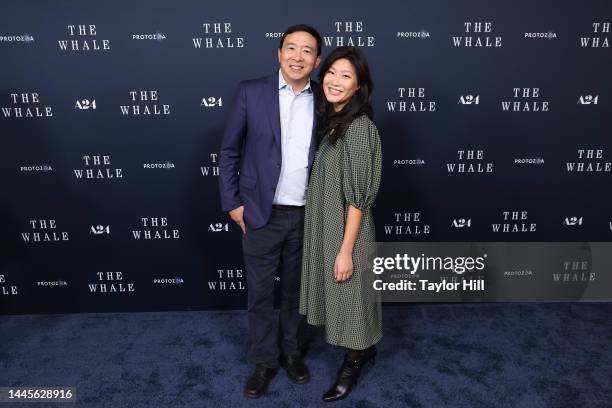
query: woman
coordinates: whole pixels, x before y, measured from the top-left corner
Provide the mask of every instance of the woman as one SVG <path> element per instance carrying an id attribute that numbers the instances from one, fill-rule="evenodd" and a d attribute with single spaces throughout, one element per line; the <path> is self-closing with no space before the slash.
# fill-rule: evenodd
<path id="1" fill-rule="evenodd" d="M 353 47 L 338 47 L 323 62 L 319 75 L 323 90 L 317 101 L 317 112 L 320 116 L 318 130 L 321 140 L 313 166 L 309 184 L 305 216 L 304 248 L 300 298 L 300 313 L 306 315 L 308 324 L 326 326 L 327 343 L 348 348 L 335 384 L 323 396 L 324 402 L 346 398 L 357 380 L 365 363 L 374 361 L 376 351 L 374 346 L 382 337 L 380 302 L 372 295 L 368 257 L 375 240 L 374 226 L 370 208 L 378 191 L 381 169 L 381 148 L 377 129 L 371 120 L 372 110 L 369 99 L 373 87 L 366 59 L 358 49 Z"/>

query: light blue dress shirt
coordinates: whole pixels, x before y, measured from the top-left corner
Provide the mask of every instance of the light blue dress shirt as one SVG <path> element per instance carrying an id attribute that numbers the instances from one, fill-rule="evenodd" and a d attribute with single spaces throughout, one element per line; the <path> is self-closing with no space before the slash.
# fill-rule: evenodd
<path id="1" fill-rule="evenodd" d="M 299 94 L 294 94 L 292 87 L 286 83 L 282 74 L 279 69 L 279 99 L 281 134 L 281 144 L 282 162 L 279 180 L 273 200 L 273 204 L 303 206 L 306 202 L 306 193 L 309 172 L 308 161 L 313 129 L 314 97 L 309 81 Z"/>

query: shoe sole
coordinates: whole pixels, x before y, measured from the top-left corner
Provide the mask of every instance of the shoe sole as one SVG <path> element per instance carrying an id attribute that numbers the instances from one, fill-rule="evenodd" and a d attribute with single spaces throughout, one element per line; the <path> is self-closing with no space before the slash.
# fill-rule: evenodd
<path id="1" fill-rule="evenodd" d="M 293 383 L 300 384 L 305 384 L 309 382 L 310 380 L 310 376 L 307 377 L 303 379 L 298 379 L 294 377 L 293 377 L 288 374 L 287 376 Z"/>
<path id="2" fill-rule="evenodd" d="M 245 397 L 249 398 L 250 399 L 256 399 L 260 397 L 265 394 L 265 391 L 261 393 L 256 395 L 252 394 L 244 393 Z"/>

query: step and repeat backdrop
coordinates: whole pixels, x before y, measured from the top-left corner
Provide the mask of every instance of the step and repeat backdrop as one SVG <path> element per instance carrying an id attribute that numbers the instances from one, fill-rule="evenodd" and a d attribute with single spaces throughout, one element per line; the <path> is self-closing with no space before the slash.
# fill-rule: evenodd
<path id="1" fill-rule="evenodd" d="M 606 241 L 612 240 L 612 50 L 612 3 L 605 1 L 361 1 L 173 1 L 105 1 L 38 1 L 5 3 L 0 14 L 0 118 L 1 196 L 0 314 L 27 313 L 240 309 L 246 305 L 246 282 L 238 228 L 220 211 L 217 154 L 233 92 L 239 80 L 269 75 L 277 70 L 277 47 L 286 26 L 305 22 L 317 28 L 324 38 L 323 56 L 340 44 L 359 46 L 369 59 L 375 85 L 373 104 L 383 146 L 383 180 L 374 213 L 379 241 L 479 241 L 483 242 Z M 577 261 L 544 278 L 545 285 L 569 285 L 587 280 L 596 286 L 599 276 L 582 273 Z M 512 285 L 533 285 L 530 273 L 509 274 Z"/>

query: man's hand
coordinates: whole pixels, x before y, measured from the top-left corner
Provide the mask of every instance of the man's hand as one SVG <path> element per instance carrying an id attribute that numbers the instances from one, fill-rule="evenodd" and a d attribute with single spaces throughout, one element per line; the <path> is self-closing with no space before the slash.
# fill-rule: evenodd
<path id="1" fill-rule="evenodd" d="M 238 225 L 239 225 L 242 230 L 243 234 L 246 234 L 246 224 L 245 224 L 243 216 L 244 212 L 244 206 L 240 206 L 230 211 L 229 210 L 229 215 L 232 220 Z"/>

